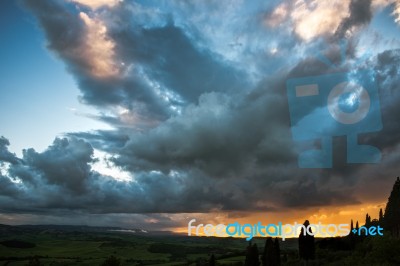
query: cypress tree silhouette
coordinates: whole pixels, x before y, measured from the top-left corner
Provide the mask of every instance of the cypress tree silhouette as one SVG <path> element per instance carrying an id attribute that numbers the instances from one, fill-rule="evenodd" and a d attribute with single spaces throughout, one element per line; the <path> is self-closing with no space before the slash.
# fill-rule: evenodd
<path id="1" fill-rule="evenodd" d="M 279 242 L 277 238 L 273 241 L 271 237 L 267 237 L 264 249 L 262 256 L 262 265 L 265 266 L 279 266 L 281 265 L 280 254 L 280 249 Z"/>
<path id="2" fill-rule="evenodd" d="M 247 249 L 245 261 L 245 266 L 258 266 L 260 265 L 258 248 L 256 244 L 251 245 L 251 242 L 249 242 Z"/>
<path id="3" fill-rule="evenodd" d="M 367 212 L 366 216 L 365 227 L 369 228 L 371 224 L 371 218 Z"/>
<path id="4" fill-rule="evenodd" d="M 353 231 L 354 227 L 353 225 L 353 221 L 351 218 L 351 222 L 350 231 L 349 235 L 354 235 Z"/>
<path id="5" fill-rule="evenodd" d="M 379 215 L 379 222 L 382 223 L 383 221 L 383 215 L 382 208 L 380 208 Z"/>
<path id="6" fill-rule="evenodd" d="M 276 266 L 280 266 L 281 264 L 280 251 L 280 247 L 278 238 L 275 238 L 274 245 L 274 252 L 275 264 Z"/>
<path id="7" fill-rule="evenodd" d="M 358 233 L 359 230 L 359 224 L 357 220 L 356 223 L 356 227 L 355 228 Z"/>
<path id="8" fill-rule="evenodd" d="M 388 230 L 394 236 L 399 237 L 400 235 L 400 180 L 398 176 L 397 179 L 394 185 L 391 193 L 388 199 L 387 206 L 386 204 L 385 212 L 383 217 L 384 225 L 385 230 Z"/>
<path id="9" fill-rule="evenodd" d="M 268 237 L 266 240 L 263 253 L 262 256 L 262 265 L 264 266 L 273 265 L 274 258 L 273 260 L 274 252 L 274 244 L 271 237 Z"/>
<path id="10" fill-rule="evenodd" d="M 303 225 L 305 226 L 301 229 L 301 231 L 299 237 L 299 254 L 300 258 L 306 260 L 306 261 L 315 259 L 315 250 L 314 235 L 313 237 L 311 227 L 308 233 L 307 228 L 309 224 L 310 224 L 308 220 L 306 220 Z"/>
<path id="11" fill-rule="evenodd" d="M 209 262 L 209 266 L 215 266 L 216 265 L 215 256 L 214 254 L 211 254 Z"/>
<path id="12" fill-rule="evenodd" d="M 350 230 L 349 235 L 348 235 L 350 242 L 350 246 L 352 250 L 355 246 L 355 235 L 353 231 L 354 227 L 353 219 L 351 219 Z"/>

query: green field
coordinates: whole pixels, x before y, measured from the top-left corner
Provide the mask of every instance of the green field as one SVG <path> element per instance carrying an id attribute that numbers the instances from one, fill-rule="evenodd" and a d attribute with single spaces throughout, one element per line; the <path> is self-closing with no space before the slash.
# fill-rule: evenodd
<path id="1" fill-rule="evenodd" d="M 122 265 L 189 265 L 201 261 L 207 261 L 212 253 L 219 257 L 223 257 L 225 261 L 229 261 L 229 257 L 244 260 L 244 251 L 247 244 L 244 239 L 223 239 L 199 237 L 175 236 L 171 235 L 165 236 L 143 236 L 132 234 L 122 233 L 72 232 L 40 231 L 31 233 L 27 232 L 8 234 L 4 234 L 0 237 L 0 241 L 16 240 L 22 243 L 30 243 L 36 246 L 28 248 L 8 247 L 0 244 L 0 264 L 13 265 L 26 265 L 35 257 L 44 265 L 100 265 L 108 257 L 112 255 L 120 259 Z"/>
<path id="2" fill-rule="evenodd" d="M 233 238 L 193 237 L 172 234 L 164 235 L 141 234 L 112 232 L 105 230 L 92 231 L 88 230 L 59 230 L 39 228 L 23 228 L 0 226 L 0 265 L 14 266 L 19 265 L 102 265 L 105 260 L 111 256 L 115 257 L 120 261 L 120 265 L 162 265 L 166 266 L 191 265 L 195 266 L 208 265 L 212 253 L 216 260 L 216 265 L 244 265 L 248 243 L 245 239 Z M 382 237 L 316 239 L 316 259 L 310 265 L 400 265 L 400 239 L 388 236 Z M 301 265 L 298 256 L 298 239 L 288 239 L 284 241 L 279 240 L 282 265 Z M 252 239 L 252 244 L 256 243 L 261 255 L 264 248 L 265 239 L 261 238 Z"/>

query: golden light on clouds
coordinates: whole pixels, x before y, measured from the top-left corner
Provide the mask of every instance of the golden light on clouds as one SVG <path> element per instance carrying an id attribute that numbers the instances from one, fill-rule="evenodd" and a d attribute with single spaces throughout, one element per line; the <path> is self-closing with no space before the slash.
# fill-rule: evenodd
<path id="1" fill-rule="evenodd" d="M 349 6 L 350 0 L 320 1 L 292 0 L 277 6 L 266 18 L 264 22 L 269 27 L 276 27 L 284 25 L 286 27 L 290 26 L 295 34 L 305 41 L 309 41 L 321 35 L 328 34 L 333 34 L 339 26 L 341 22 L 344 18 L 349 16 Z M 286 25 L 288 21 L 290 25 Z"/>
<path id="2" fill-rule="evenodd" d="M 395 5 L 395 8 L 392 15 L 395 17 L 395 22 L 399 24 L 400 24 L 400 1 L 397 1 Z"/>
<path id="3" fill-rule="evenodd" d="M 114 41 L 110 39 L 107 35 L 107 28 L 101 20 L 94 18 L 89 17 L 86 13 L 80 11 L 79 15 L 80 19 L 84 22 L 87 31 L 85 36 L 84 45 L 82 53 L 85 59 L 89 66 L 91 74 L 95 76 L 100 78 L 105 77 L 110 77 L 115 76 L 119 74 L 119 68 L 118 64 L 114 61 L 115 55 L 114 51 L 115 45 Z"/>
<path id="4" fill-rule="evenodd" d="M 394 21 L 399 24 L 400 24 L 400 0 L 373 0 L 372 3 L 372 7 L 375 9 L 380 9 L 386 7 L 390 5 L 393 5 L 393 11 L 391 15 L 394 17 Z"/>
<path id="5" fill-rule="evenodd" d="M 283 4 L 278 5 L 268 17 L 266 18 L 265 23 L 270 27 L 276 27 L 286 20 L 288 15 L 289 10 L 287 4 L 285 3 L 281 3 Z"/>
<path id="6" fill-rule="evenodd" d="M 122 2 L 122 0 L 70 0 L 70 1 L 89 7 L 93 9 L 96 9 L 103 6 L 113 7 L 114 6 L 120 2 Z"/>
<path id="7" fill-rule="evenodd" d="M 347 0 L 320 1 L 314 0 L 310 1 L 304 0 L 290 0 L 279 5 L 265 18 L 264 22 L 266 26 L 274 28 L 280 26 L 287 27 L 291 27 L 295 34 L 305 41 L 310 41 L 319 36 L 328 34 L 331 35 L 335 33 L 344 19 L 350 16 L 349 6 L 351 1 Z M 400 23 L 400 0 L 374 0 L 371 2 L 372 12 L 379 10 L 393 4 L 394 8 L 392 15 L 394 18 L 395 22 Z"/>
<path id="8" fill-rule="evenodd" d="M 344 18 L 349 16 L 349 0 L 329 1 L 313 1 L 311 2 L 303 0 L 299 0 L 294 3 L 295 6 L 290 16 L 294 23 L 294 32 L 305 41 L 309 41 L 320 35 L 327 34 L 333 34 L 339 26 L 341 22 Z"/>
<path id="9" fill-rule="evenodd" d="M 132 124 L 132 125 L 138 122 L 139 119 L 135 113 L 128 109 L 123 107 L 119 107 L 118 114 L 120 118 L 121 121 L 126 124 Z"/>
<path id="10" fill-rule="evenodd" d="M 350 225 L 352 219 L 355 225 L 358 220 L 360 226 L 364 224 L 367 212 L 373 219 L 378 219 L 380 207 L 384 210 L 386 202 L 379 202 L 375 203 L 369 203 L 356 205 L 342 206 L 337 207 L 333 206 L 323 208 L 304 210 L 291 210 L 278 212 L 260 213 L 241 213 L 237 212 L 233 213 L 226 212 L 218 213 L 199 213 L 187 214 L 185 219 L 181 219 L 183 225 L 172 229 L 174 232 L 188 235 L 188 227 L 187 223 L 192 219 L 197 219 L 192 225 L 204 224 L 202 225 L 211 224 L 215 226 L 219 224 L 224 224 L 226 225 L 237 222 L 241 224 L 256 224 L 259 222 L 264 225 L 271 223 L 276 224 L 280 223 L 285 224 L 303 224 L 306 219 L 312 224 L 320 224 L 324 225 L 333 224 L 337 225 L 342 224 L 346 224 Z M 199 236 L 204 236 L 204 232 L 200 230 Z M 192 230 L 192 235 L 195 235 L 195 230 Z"/>

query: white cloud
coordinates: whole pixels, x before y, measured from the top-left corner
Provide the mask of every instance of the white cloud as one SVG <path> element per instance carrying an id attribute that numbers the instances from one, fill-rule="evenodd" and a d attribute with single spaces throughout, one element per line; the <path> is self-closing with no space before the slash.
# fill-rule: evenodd
<path id="1" fill-rule="evenodd" d="M 116 166 L 110 161 L 111 155 L 105 152 L 94 149 L 94 157 L 97 161 L 91 164 L 93 170 L 105 176 L 109 176 L 119 181 L 131 181 L 133 180 L 133 176 L 129 172 L 125 171 L 119 167 Z"/>

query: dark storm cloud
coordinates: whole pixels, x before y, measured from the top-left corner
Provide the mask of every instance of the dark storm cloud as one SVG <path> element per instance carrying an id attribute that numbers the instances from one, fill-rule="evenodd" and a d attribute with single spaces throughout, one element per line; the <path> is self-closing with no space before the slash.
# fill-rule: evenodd
<path id="1" fill-rule="evenodd" d="M 41 177 L 51 190 L 41 194 L 49 196 L 43 198 L 41 207 L 60 209 L 79 209 L 89 212 L 99 213 L 130 212 L 177 212 L 221 210 L 273 210 L 278 206 L 282 208 L 305 208 L 338 204 L 354 204 L 358 202 L 352 194 L 353 188 L 347 186 L 356 180 L 368 178 L 368 175 L 357 175 L 363 169 L 362 165 L 353 166 L 352 175 L 344 177 L 345 168 L 321 171 L 298 169 L 296 156 L 291 138 L 284 84 L 287 73 L 261 83 L 258 88 L 244 97 L 240 95 L 232 96 L 221 93 L 208 93 L 201 96 L 198 103 L 185 108 L 180 116 L 172 117 L 154 129 L 141 133 L 135 133 L 125 137 L 103 132 L 93 135 L 80 134 L 79 136 L 99 140 L 98 145 L 113 143 L 111 148 L 117 155 L 113 160 L 117 165 L 135 174 L 135 181 L 126 183 L 106 177 L 92 171 L 87 171 L 91 150 L 85 143 L 74 140 L 74 145 L 67 144 L 66 140 L 58 140 L 42 154 L 32 151 L 26 152 L 24 159 L 33 171 L 39 171 Z M 81 182 L 69 181 L 60 182 L 54 169 L 61 166 L 56 162 L 52 162 L 52 153 L 56 157 L 65 157 L 65 163 L 83 160 L 84 164 L 66 169 L 72 173 L 86 173 L 80 177 Z M 300 73 L 304 75 L 315 72 L 306 66 L 297 68 L 291 74 Z M 349 179 L 342 184 L 335 184 L 333 176 Z M 39 163 L 41 158 L 46 158 L 48 165 Z M 61 194 L 56 191 L 70 191 Z"/>
<path id="2" fill-rule="evenodd" d="M 400 50 L 397 49 L 383 52 L 377 56 L 377 63 L 375 67 L 377 81 L 380 91 L 381 107 L 383 127 L 382 131 L 372 136 L 369 140 L 371 141 L 381 148 L 390 150 L 398 144 L 400 140 L 400 108 L 399 104 L 400 100 Z"/>
<path id="3" fill-rule="evenodd" d="M 24 187 L 4 179 L 7 197 L 3 200 L 3 204 L 13 201 L 6 209 L 11 212 L 23 209 L 30 212 L 72 209 L 92 213 L 197 212 L 206 212 L 212 210 L 274 210 L 278 208 L 305 208 L 338 204 L 354 204 L 358 202 L 352 193 L 353 189 L 345 184 L 335 184 L 330 177 L 336 172 L 299 169 L 296 164 L 297 159 L 291 139 L 284 85 L 287 73 L 261 83 L 258 88 L 244 97 L 239 95 L 231 96 L 221 93 L 209 93 L 201 96 L 198 103 L 185 108 L 180 116 L 173 117 L 150 131 L 124 135 L 105 131 L 92 134 L 85 133 L 75 134 L 94 143 L 117 154 L 113 161 L 119 166 L 134 173 L 134 182 L 122 182 L 96 173 L 91 168 L 93 150 L 88 143 L 75 139 L 57 139 L 43 154 L 30 149 L 25 151 L 21 162 L 9 168 L 10 177 L 22 179 Z M 6 145 L 8 141 L 3 139 L 2 154 L 9 154 Z M 390 57 L 384 63 L 388 66 L 391 61 L 396 62 L 396 57 Z M 19 201 L 16 193 L 26 201 Z M 324 173 L 324 178 L 319 178 L 320 173 Z M 361 165 L 355 171 L 363 170 Z M 354 179 L 361 178 L 354 173 Z M 368 178 L 368 174 L 361 177 Z"/>
<path id="4" fill-rule="evenodd" d="M 92 162 L 93 149 L 89 144 L 81 140 L 75 140 L 69 141 L 66 139 L 56 139 L 52 145 L 48 147 L 48 149 L 42 153 L 38 153 L 32 149 L 24 150 L 23 155 L 23 159 L 33 170 L 37 171 L 48 184 L 52 185 L 63 186 L 71 191 L 84 192 L 86 187 L 85 183 L 87 178 L 90 176 L 90 167 L 88 163 Z"/>
<path id="5" fill-rule="evenodd" d="M 175 92 L 189 102 L 195 102 L 200 95 L 205 92 L 218 91 L 235 91 L 249 85 L 245 82 L 246 78 L 245 73 L 242 73 L 227 65 L 221 58 L 204 48 L 196 47 L 196 41 L 189 38 L 182 29 L 174 25 L 173 22 L 168 22 L 165 26 L 147 29 L 143 28 L 135 30 L 130 28 L 118 27 L 123 29 L 110 33 L 118 44 L 120 55 L 126 60 L 130 60 L 143 65 L 145 72 L 149 77 Z"/>
<path id="6" fill-rule="evenodd" d="M 3 176 L 0 173 L 0 195 L 7 197 L 9 197 L 14 198 L 18 196 L 18 190 L 15 185 L 9 177 Z"/>
<path id="7" fill-rule="evenodd" d="M 7 162 L 12 164 L 16 164 L 18 161 L 18 159 L 15 154 L 12 153 L 8 151 L 8 147 L 10 144 L 10 142 L 5 137 L 1 136 L 0 139 L 0 162 Z"/>
<path id="8" fill-rule="evenodd" d="M 325 74 L 335 71 L 312 57 L 324 46 L 312 43 L 310 48 L 295 43 L 296 38 L 281 33 L 276 48 L 282 51 L 281 57 L 269 54 L 270 42 L 257 40 L 256 33 L 246 34 L 246 26 L 236 38 L 227 37 L 227 45 L 236 41 L 245 47 L 241 59 L 248 57 L 253 64 L 239 66 L 247 71 L 242 73 L 226 58 L 211 49 L 206 41 L 168 12 L 161 14 L 146 13 L 146 19 L 136 16 L 128 2 L 100 12 L 107 24 L 107 33 L 115 45 L 116 61 L 126 64 L 120 67 L 123 74 L 112 77 L 93 77 L 86 57 L 81 54 L 87 32 L 75 6 L 58 1 L 43 1 L 25 0 L 28 6 L 38 19 L 47 36 L 48 47 L 63 59 L 77 80 L 85 102 L 103 108 L 123 107 L 127 109 L 94 117 L 119 128 L 111 131 L 68 133 L 66 139 L 58 139 L 42 153 L 28 148 L 20 159 L 8 151 L 8 140 L 0 138 L 0 161 L 12 163 L 0 178 L 3 189 L 0 206 L 10 212 L 48 213 L 74 211 L 86 215 L 90 213 L 161 213 L 225 211 L 273 211 L 285 209 L 301 209 L 325 206 L 358 203 L 357 184 L 368 179 L 370 184 L 377 182 L 371 174 L 391 175 L 399 152 L 389 150 L 399 143 L 398 128 L 398 51 L 388 51 L 379 55 L 376 67 L 381 93 L 384 130 L 367 139 L 382 149 L 385 155 L 382 166 L 390 165 L 392 170 L 378 171 L 380 165 L 366 167 L 362 165 L 347 166 L 344 161 L 335 164 L 334 170 L 299 169 L 297 163 L 298 146 L 292 141 L 285 82 L 289 78 Z M 112 157 L 109 162 L 131 173 L 133 177 L 131 181 L 120 181 L 94 171 L 92 165 L 95 161 L 93 148 L 108 152 Z M 350 16 L 343 21 L 336 34 L 344 34 L 348 29 L 368 23 L 371 18 L 370 1 L 351 1 Z M 335 48 L 327 51 L 327 56 L 335 63 L 340 63 L 340 49 Z M 357 42 L 350 37 L 347 53 L 348 59 L 354 59 Z M 345 146 L 335 145 L 335 160 L 343 157 Z M 262 73 L 263 78 L 252 84 L 248 80 L 253 72 Z M 349 67 L 344 63 L 339 70 L 348 71 Z M 216 36 L 225 32 L 216 30 Z M 268 40 L 273 36 L 261 35 Z M 130 129 L 128 120 L 134 124 Z M 236 52 L 233 48 L 226 53 Z M 96 16 L 88 11 L 89 16 Z"/>
<path id="9" fill-rule="evenodd" d="M 286 185 L 289 179 L 294 180 L 301 175 L 294 175 L 289 171 L 285 173 L 286 165 L 268 167 L 262 171 L 257 176 L 245 178 L 243 174 L 238 178 L 234 176 L 230 178 L 214 177 L 201 170 L 194 167 L 183 170 L 171 170 L 165 174 L 159 171 L 136 171 L 133 180 L 129 182 L 121 181 L 99 174 L 91 169 L 92 157 L 93 150 L 88 143 L 74 138 L 68 139 L 56 139 L 48 149 L 41 153 L 35 151 L 31 149 L 25 151 L 20 163 L 9 167 L 7 175 L 0 178 L 2 185 L 2 196 L 0 201 L 3 211 L 10 213 L 21 212 L 42 214 L 72 210 L 84 213 L 158 213 L 199 212 L 244 210 L 274 211 L 278 207 L 293 207 L 290 199 L 286 200 L 281 197 L 285 191 L 296 191 L 299 195 L 303 193 L 311 193 L 307 189 L 301 190 L 305 186 L 302 178 L 298 183 Z M 327 188 L 318 188 L 313 181 L 307 180 L 308 185 L 311 181 L 314 187 L 313 192 L 314 199 L 318 202 L 322 201 L 327 205 L 338 202 L 329 200 L 330 197 L 336 198 L 338 193 Z M 354 199 L 343 194 L 340 202 L 352 203 Z M 302 204 L 296 204 L 298 208 L 307 207 Z M 308 206 L 312 205 L 311 201 L 306 202 Z M 279 177 L 273 176 L 279 172 Z"/>
<path id="10" fill-rule="evenodd" d="M 360 203 L 355 197 L 351 195 L 352 190 L 341 187 L 341 189 L 324 187 L 319 184 L 310 178 L 301 178 L 301 179 L 289 181 L 286 183 L 282 183 L 283 187 L 279 187 L 282 189 L 282 198 L 284 202 L 283 206 L 285 206 L 288 208 L 303 208 L 307 206 L 327 206 L 345 204 L 355 204 Z"/>
<path id="11" fill-rule="evenodd" d="M 245 208 L 247 204 L 244 200 L 243 193 L 239 196 L 233 193 L 234 188 L 240 192 L 240 188 L 233 185 L 231 189 L 221 193 L 218 189 L 228 184 L 223 181 L 216 183 L 209 177 L 198 171 L 177 172 L 173 171 L 167 174 L 155 171 L 141 172 L 136 173 L 133 182 L 122 182 L 95 172 L 91 168 L 93 150 L 89 144 L 81 140 L 73 138 L 69 139 L 56 139 L 48 149 L 40 154 L 32 149 L 24 151 L 24 156 L 19 164 L 10 166 L 7 170 L 9 176 L 1 176 L 2 194 L 1 203 L 3 210 L 10 212 L 17 212 L 23 210 L 29 212 L 50 212 L 54 210 L 80 210 L 91 213 L 136 213 L 161 212 L 207 211 L 214 208 L 220 209 Z"/>
<path id="12" fill-rule="evenodd" d="M 126 167 L 130 170 L 145 169 L 152 169 L 164 171 L 175 168 L 182 169 L 197 167 L 212 175 L 219 176 L 241 175 L 243 171 L 248 171 L 256 165 L 290 162 L 294 157 L 290 144 L 290 137 L 288 129 L 281 121 L 287 121 L 288 114 L 285 108 L 285 98 L 281 95 L 267 95 L 265 90 L 262 95 L 250 95 L 244 99 L 217 93 L 203 94 L 199 100 L 199 105 L 188 106 L 181 115 L 170 119 L 158 127 L 145 133 L 135 135 L 121 151 L 120 156 L 116 161 L 119 165 Z"/>
<path id="13" fill-rule="evenodd" d="M 126 144 L 129 139 L 130 130 L 126 130 L 120 129 L 119 131 L 111 130 L 98 130 L 94 132 L 83 132 L 67 133 L 66 136 L 71 137 L 75 137 L 80 139 L 84 139 L 90 143 L 95 149 L 104 150 L 112 154 L 118 152 L 120 148 L 121 148 Z"/>
<path id="14" fill-rule="evenodd" d="M 355 27 L 361 26 L 369 23 L 372 18 L 372 14 L 371 5 L 372 0 L 351 0 L 349 7 L 349 11 L 350 13 L 349 17 L 345 18 L 341 23 L 336 31 L 335 36 L 339 38 L 343 38 L 346 37 L 347 31 L 352 31 L 354 26 Z"/>

